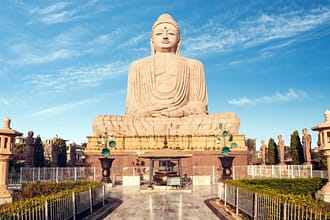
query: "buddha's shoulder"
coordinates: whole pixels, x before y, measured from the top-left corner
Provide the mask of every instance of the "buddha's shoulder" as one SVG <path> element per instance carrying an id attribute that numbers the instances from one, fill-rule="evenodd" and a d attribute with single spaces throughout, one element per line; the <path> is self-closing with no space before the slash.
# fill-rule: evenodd
<path id="1" fill-rule="evenodd" d="M 180 63 L 189 65 L 198 66 L 203 66 L 203 63 L 200 61 L 196 59 L 190 58 L 185 57 L 177 55 L 170 55 L 172 56 L 168 56 L 167 59 L 173 59 Z M 152 55 L 147 57 L 146 57 L 133 61 L 130 66 L 133 67 L 144 65 L 145 65 L 151 62 L 154 62 L 155 56 L 156 55 Z"/>
<path id="2" fill-rule="evenodd" d="M 191 65 L 193 65 L 196 66 L 194 65 L 203 66 L 203 63 L 199 60 L 191 58 L 183 57 L 180 56 L 183 60 L 184 58 L 184 62 L 186 62 Z"/>
<path id="3" fill-rule="evenodd" d="M 151 61 L 152 60 L 152 56 L 147 56 L 149 57 L 143 57 L 145 58 L 138 59 L 134 61 L 130 64 L 131 68 L 133 66 L 141 66 L 139 65 L 144 64 Z"/>

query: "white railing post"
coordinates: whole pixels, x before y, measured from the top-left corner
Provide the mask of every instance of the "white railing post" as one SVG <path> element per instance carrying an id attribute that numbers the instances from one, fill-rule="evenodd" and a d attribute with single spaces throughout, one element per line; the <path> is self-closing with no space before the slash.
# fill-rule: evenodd
<path id="1" fill-rule="evenodd" d="M 73 207 L 72 205 L 73 209 L 73 220 L 77 219 L 76 218 L 76 209 L 75 198 L 75 194 L 76 193 L 72 192 L 72 203 Z"/>
<path id="2" fill-rule="evenodd" d="M 74 167 L 74 181 L 77 181 L 77 167 Z"/>
<path id="3" fill-rule="evenodd" d="M 55 174 L 55 178 L 57 184 L 58 182 L 58 167 L 56 167 Z"/>
<path id="4" fill-rule="evenodd" d="M 253 219 L 256 220 L 257 220 L 257 216 L 258 212 L 257 214 L 258 210 L 258 197 L 257 199 L 258 196 L 255 192 L 254 195 L 254 202 L 253 203 L 254 207 L 252 208 L 254 208 Z"/>
<path id="5" fill-rule="evenodd" d="M 20 184 L 22 184 L 23 171 L 23 167 L 21 167 L 20 170 Z"/>
<path id="6" fill-rule="evenodd" d="M 224 206 L 228 205 L 227 204 L 227 184 L 225 184 L 224 187 Z"/>
<path id="7" fill-rule="evenodd" d="M 46 199 L 45 202 L 45 220 L 48 220 L 48 203 Z"/>
<path id="8" fill-rule="evenodd" d="M 236 166 L 233 166 L 232 169 L 232 175 L 234 181 L 236 178 L 236 171 L 235 173 Z"/>
<path id="9" fill-rule="evenodd" d="M 239 202 L 238 198 L 239 194 L 238 196 L 239 192 L 239 188 L 237 186 L 236 189 L 236 215 L 238 215 L 239 209 Z"/>
<path id="10" fill-rule="evenodd" d="M 284 201 L 283 210 L 283 220 L 286 220 L 287 218 L 287 201 Z"/>
<path id="11" fill-rule="evenodd" d="M 92 215 L 93 209 L 92 196 L 92 188 L 89 189 L 90 205 L 90 212 Z"/>
<path id="12" fill-rule="evenodd" d="M 104 207 L 105 203 L 105 186 L 103 183 L 102 188 L 102 196 L 103 198 L 102 199 L 102 203 Z"/>

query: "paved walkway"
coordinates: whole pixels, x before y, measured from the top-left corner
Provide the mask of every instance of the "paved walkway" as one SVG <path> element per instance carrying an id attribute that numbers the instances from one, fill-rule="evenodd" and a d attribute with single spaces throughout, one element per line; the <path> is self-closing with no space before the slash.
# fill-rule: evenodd
<path id="1" fill-rule="evenodd" d="M 124 202 L 105 218 L 105 220 L 173 220 L 217 220 L 219 219 L 207 206 L 204 201 L 208 199 L 218 197 L 218 184 L 214 184 L 209 186 L 194 186 L 191 192 L 187 192 L 178 190 L 166 191 L 147 191 L 139 192 L 137 188 L 133 187 L 126 187 L 118 186 L 114 187 L 110 195 L 111 197 L 120 199 Z"/>

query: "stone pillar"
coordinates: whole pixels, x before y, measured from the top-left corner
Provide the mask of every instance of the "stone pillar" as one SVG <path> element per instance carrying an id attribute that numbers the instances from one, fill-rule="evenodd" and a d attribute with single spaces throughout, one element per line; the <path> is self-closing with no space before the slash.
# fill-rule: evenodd
<path id="1" fill-rule="evenodd" d="M 28 131 L 28 137 L 25 138 L 25 149 L 24 153 L 25 159 L 24 166 L 27 167 L 33 167 L 34 165 L 34 161 L 35 143 L 35 138 L 32 136 L 34 135 L 33 131 Z"/>
<path id="2" fill-rule="evenodd" d="M 262 165 L 266 165 L 266 143 L 265 145 L 264 140 L 261 140 L 261 151 L 262 161 Z"/>
<path id="3" fill-rule="evenodd" d="M 285 149 L 284 140 L 283 141 L 282 135 L 278 135 L 278 148 L 279 160 L 279 164 L 281 165 L 285 165 L 285 160 L 284 156 L 285 152 L 284 153 Z"/>
<path id="4" fill-rule="evenodd" d="M 328 178 L 328 182 L 316 193 L 316 197 L 326 202 L 330 202 L 330 112 L 328 109 L 324 114 L 325 118 L 324 122 L 318 125 L 313 127 L 312 130 L 317 131 L 319 131 L 321 145 L 320 150 L 327 159 Z"/>
<path id="5" fill-rule="evenodd" d="M 16 136 L 20 136 L 23 134 L 10 128 L 10 122 L 11 122 L 9 118 L 5 118 L 4 120 L 4 124 L 3 128 L 0 129 L 0 205 L 7 203 L 11 203 L 12 201 L 12 197 L 11 193 L 12 192 L 7 189 L 8 181 L 8 176 L 9 160 L 10 162 L 12 156 L 12 152 L 15 142 L 15 138 Z"/>
<path id="6" fill-rule="evenodd" d="M 307 128 L 305 128 L 302 130 L 303 134 L 302 140 L 303 146 L 304 157 L 305 163 L 306 165 L 310 165 L 311 163 L 311 145 L 312 139 L 310 134 L 308 134 L 308 132 Z"/>

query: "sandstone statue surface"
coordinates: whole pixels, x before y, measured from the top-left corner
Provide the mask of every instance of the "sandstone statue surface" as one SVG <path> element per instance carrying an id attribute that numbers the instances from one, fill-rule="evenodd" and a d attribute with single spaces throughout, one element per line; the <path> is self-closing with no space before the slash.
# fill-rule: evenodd
<path id="1" fill-rule="evenodd" d="M 197 60 L 180 56 L 180 48 L 181 44 L 180 31 L 179 27 L 175 20 L 168 14 L 162 14 L 153 25 L 151 33 L 151 56 L 135 61 L 130 65 L 128 76 L 127 94 L 126 103 L 126 112 L 124 116 L 102 115 L 97 116 L 93 123 L 93 130 L 95 137 L 105 133 L 105 128 L 111 131 L 117 136 L 139 136 L 162 135 L 216 135 L 219 131 L 218 127 L 220 122 L 224 125 L 227 130 L 233 134 L 238 134 L 240 121 L 236 114 L 229 112 L 220 113 L 209 115 L 207 107 L 208 101 L 204 68 L 203 64 Z"/>
<path id="2" fill-rule="evenodd" d="M 301 131 L 303 132 L 303 136 L 302 140 L 303 146 L 304 157 L 305 163 L 306 165 L 310 165 L 311 163 L 311 145 L 312 139 L 310 134 L 308 134 L 308 132 L 307 128 L 305 128 Z"/>

